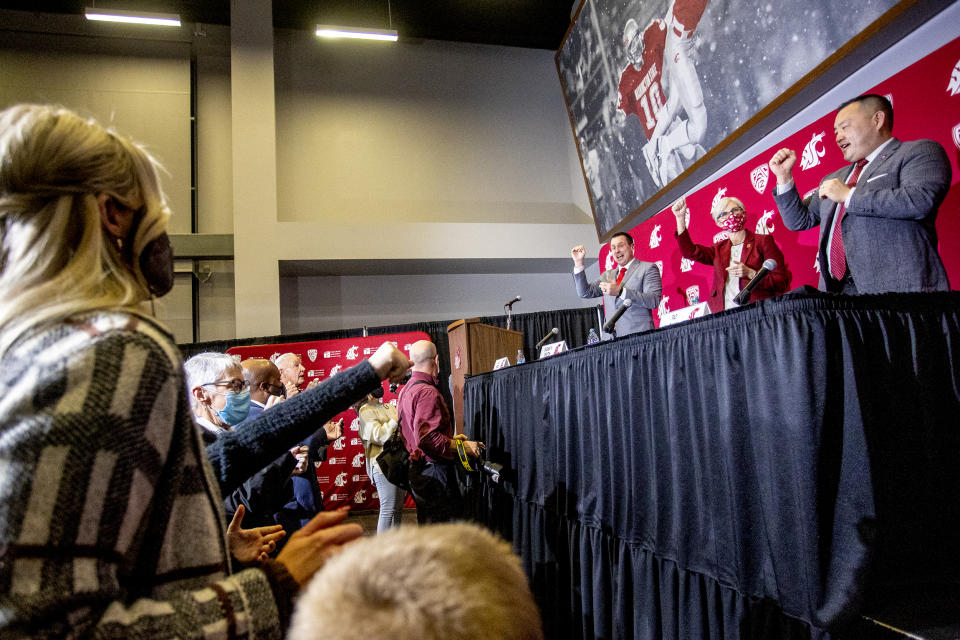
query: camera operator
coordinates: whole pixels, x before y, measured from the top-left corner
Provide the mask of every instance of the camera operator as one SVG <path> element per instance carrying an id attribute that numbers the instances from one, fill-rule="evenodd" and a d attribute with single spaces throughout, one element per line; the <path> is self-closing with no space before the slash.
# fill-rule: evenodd
<path id="1" fill-rule="evenodd" d="M 409 484 L 416 504 L 419 524 L 457 520 L 461 515 L 460 492 L 455 469 L 457 440 L 462 440 L 464 449 L 471 458 L 478 458 L 483 443 L 467 440 L 461 433 L 455 436 L 449 410 L 438 388 L 439 361 L 435 345 L 427 339 L 413 343 L 410 353 L 414 366 L 410 380 L 399 395 L 398 408 L 403 435 L 410 455 Z"/>

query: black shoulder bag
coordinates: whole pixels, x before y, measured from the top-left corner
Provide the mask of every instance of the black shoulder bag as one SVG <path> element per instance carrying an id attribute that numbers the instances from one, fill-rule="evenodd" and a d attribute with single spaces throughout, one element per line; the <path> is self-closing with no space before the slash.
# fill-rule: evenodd
<path id="1" fill-rule="evenodd" d="M 409 452 L 404 439 L 398 413 L 398 425 L 388 440 L 384 443 L 381 453 L 377 456 L 376 461 L 382 473 L 390 483 L 403 489 L 409 490 L 408 472 L 409 468 Z M 431 384 L 427 381 L 419 380 L 407 385 L 411 387 L 418 384 Z"/>

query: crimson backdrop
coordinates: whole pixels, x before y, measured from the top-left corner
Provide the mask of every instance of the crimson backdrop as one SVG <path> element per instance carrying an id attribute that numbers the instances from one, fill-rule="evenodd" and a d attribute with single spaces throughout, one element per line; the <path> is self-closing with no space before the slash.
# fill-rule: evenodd
<path id="1" fill-rule="evenodd" d="M 288 352 L 299 354 L 306 369 L 306 384 L 315 379 L 324 380 L 368 357 L 384 342 L 389 341 L 409 355 L 411 345 L 418 340 L 430 340 L 429 336 L 422 331 L 374 336 L 279 344 L 272 344 L 229 348 L 228 353 L 238 355 L 244 360 L 251 358 L 266 358 Z M 327 460 L 316 467 L 315 471 L 324 499 L 324 508 L 330 510 L 349 503 L 356 510 L 379 509 L 378 495 L 366 472 L 363 446 L 359 436 L 359 422 L 356 414 L 348 408 L 332 419 L 344 418 L 344 435 L 329 446 Z M 389 391 L 388 385 L 384 384 L 384 402 L 396 405 L 396 396 Z M 408 495 L 406 506 L 413 507 L 412 498 Z"/>
<path id="2" fill-rule="evenodd" d="M 769 172 L 767 162 L 777 149 L 788 146 L 799 154 L 794 176 L 801 195 L 816 188 L 823 176 L 847 164 L 834 141 L 833 126 L 836 111 L 832 111 L 789 137 L 778 142 L 727 174 L 686 196 L 690 212 L 689 230 L 694 242 L 710 245 L 721 232 L 709 215 L 713 202 L 722 197 L 733 196 L 742 200 L 748 212 L 747 226 L 756 232 L 773 234 L 793 275 L 791 288 L 819 284 L 816 259 L 819 228 L 794 233 L 784 226 L 776 209 L 772 193 L 776 180 Z M 874 87 L 869 92 L 887 95 L 894 104 L 896 137 L 905 140 L 928 138 L 941 142 L 950 157 L 953 173 L 952 186 L 938 213 L 937 224 L 941 255 L 953 289 L 960 287 L 960 150 L 960 42 L 958 38 Z M 687 306 L 693 292 L 706 301 L 712 280 L 713 268 L 682 259 L 674 237 L 676 229 L 675 217 L 668 208 L 630 230 L 635 239 L 638 258 L 660 264 L 663 281 L 663 297 L 657 314 Z M 612 268 L 613 261 L 605 244 L 599 252 L 602 269 Z M 896 238 L 891 238 L 891 260 L 897 260 Z"/>

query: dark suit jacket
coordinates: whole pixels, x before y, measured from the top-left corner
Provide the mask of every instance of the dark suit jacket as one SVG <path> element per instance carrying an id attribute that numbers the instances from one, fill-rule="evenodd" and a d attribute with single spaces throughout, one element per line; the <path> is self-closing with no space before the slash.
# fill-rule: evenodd
<path id="1" fill-rule="evenodd" d="M 776 261 L 778 267 L 757 284 L 750 294 L 749 302 L 765 299 L 783 293 L 788 289 L 791 275 L 786 267 L 784 256 L 771 235 L 757 235 L 746 229 L 746 233 L 740 261 L 755 270 L 759 270 L 766 259 L 770 258 Z M 725 239 L 711 246 L 700 245 L 692 242 L 687 229 L 677 236 L 677 242 L 682 256 L 714 267 L 714 278 L 707 304 L 714 313 L 724 309 L 725 305 L 724 294 L 732 246 L 730 239 Z M 744 288 L 749 282 L 749 278 L 740 278 L 740 289 Z"/>
<path id="2" fill-rule="evenodd" d="M 876 159 L 863 169 L 841 225 L 848 268 L 859 293 L 868 293 L 949 290 L 949 282 L 937 248 L 936 215 L 951 185 L 951 167 L 945 151 L 939 143 L 929 140 L 903 142 L 894 138 Z M 803 204 L 795 187 L 774 198 L 785 225 L 796 232 L 821 225 L 818 256 L 820 268 L 820 289 L 837 292 L 839 285 L 829 274 L 827 254 L 829 232 L 837 207 L 831 200 L 815 198 L 807 205 Z M 846 180 L 853 166 L 849 165 L 823 178 Z"/>
<path id="3" fill-rule="evenodd" d="M 627 291 L 624 295 L 632 300 L 632 304 L 616 324 L 617 335 L 622 336 L 655 328 L 653 322 L 651 310 L 658 307 L 662 292 L 661 274 L 656 264 L 635 259 L 625 274 L 621 287 Z M 619 266 L 602 273 L 598 280 L 588 283 L 584 271 L 573 274 L 578 295 L 582 298 L 602 297 L 599 286 L 600 282 L 616 282 Z M 619 295 L 615 300 L 615 307 L 619 308 L 623 303 L 623 299 Z"/>

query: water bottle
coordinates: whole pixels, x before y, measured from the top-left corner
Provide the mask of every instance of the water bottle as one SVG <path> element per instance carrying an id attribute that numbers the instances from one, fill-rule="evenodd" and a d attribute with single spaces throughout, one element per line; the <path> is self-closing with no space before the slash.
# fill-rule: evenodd
<path id="1" fill-rule="evenodd" d="M 516 359 L 516 364 L 521 364 L 526 362 L 525 358 L 524 353 L 522 349 L 518 349 Z"/>
<path id="2" fill-rule="evenodd" d="M 600 339 L 594 328 L 590 328 L 587 338 L 587 344 L 590 345 L 598 343 Z"/>

